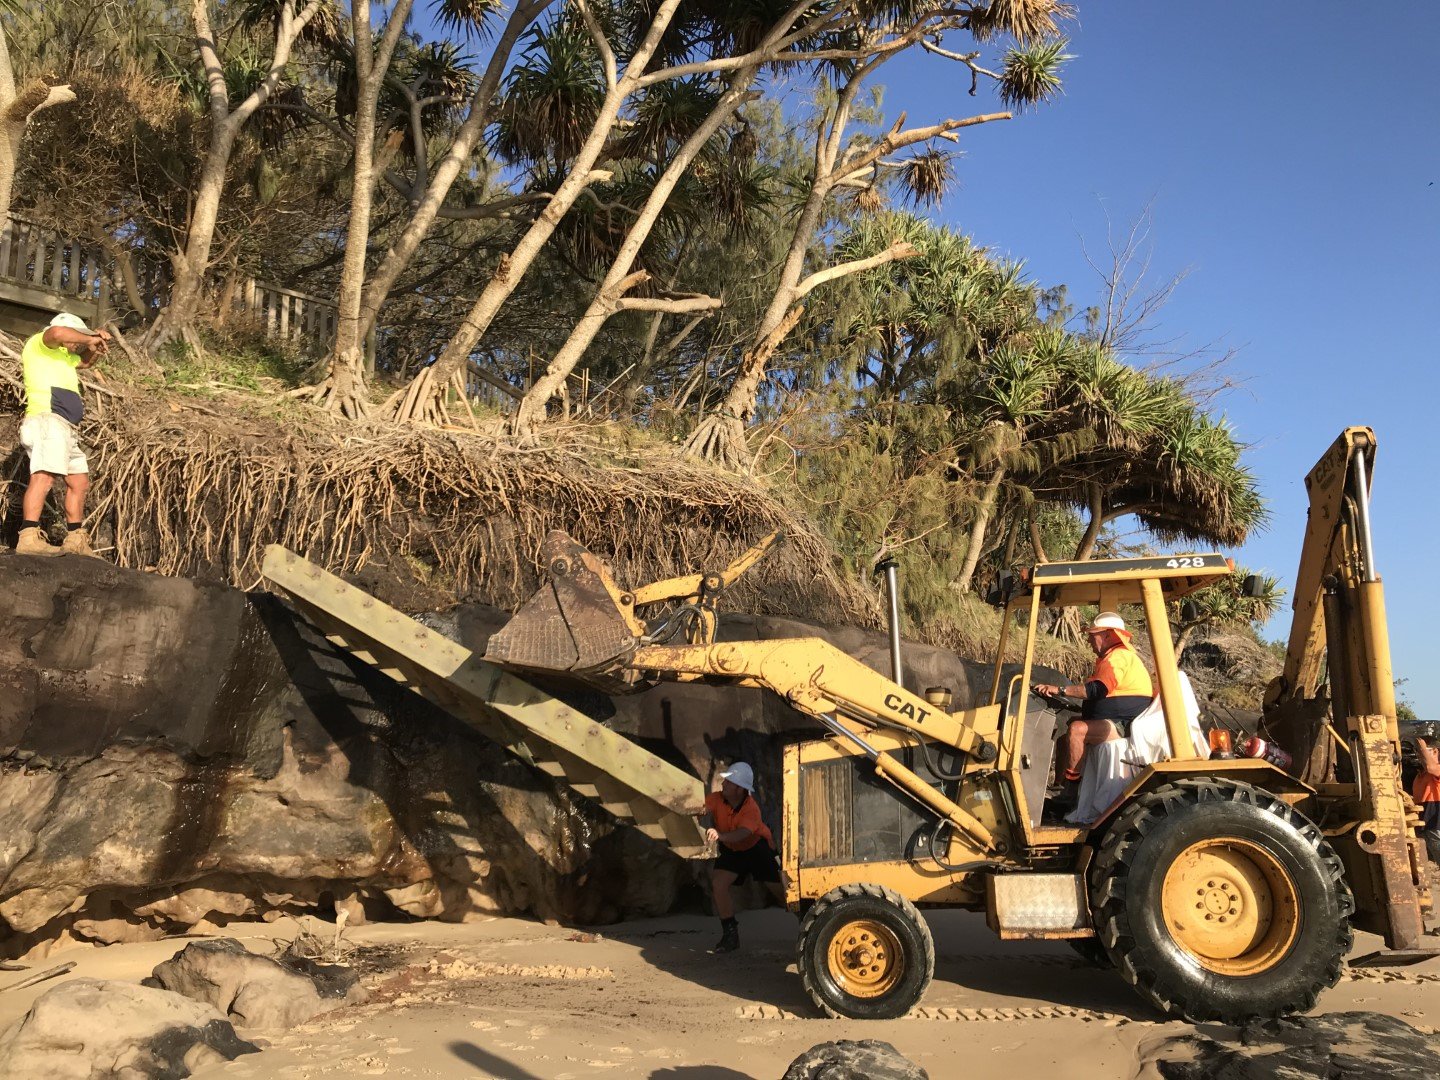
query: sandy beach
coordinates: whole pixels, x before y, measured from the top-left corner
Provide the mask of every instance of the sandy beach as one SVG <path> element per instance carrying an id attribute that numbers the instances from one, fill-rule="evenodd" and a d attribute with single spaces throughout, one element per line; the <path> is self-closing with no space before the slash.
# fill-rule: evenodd
<path id="1" fill-rule="evenodd" d="M 1153 1015 L 1114 973 L 1087 966 L 1060 943 L 999 943 L 977 915 L 947 910 L 928 914 L 938 947 L 935 981 L 917 1013 L 903 1020 L 872 1023 L 819 1019 L 804 995 L 794 967 L 795 917 L 773 909 L 743 914 L 743 950 L 725 957 L 709 956 L 716 921 L 698 916 L 674 916 L 585 930 L 505 918 L 461 925 L 421 922 L 350 927 L 344 934 L 372 1000 L 279 1034 L 251 1036 L 264 1051 L 194 1073 L 197 1078 L 310 1080 L 325 1077 L 493 1077 L 508 1080 L 580 1080 L 595 1077 L 637 1077 L 649 1080 L 771 1080 L 812 1044 L 838 1039 L 874 1038 L 888 1041 L 937 1080 L 964 1075 L 969 1080 L 1010 1080 L 1022 1076 L 1094 1078 L 1146 1075 L 1137 1065 L 1145 1044 L 1194 1029 Z M 1426 1032 L 1440 1012 L 1440 964 L 1409 968 L 1353 970 L 1321 1000 L 1320 1012 L 1367 1010 L 1398 1016 Z M 63 951 L 31 965 L 34 972 L 72 959 L 77 966 L 65 976 L 139 980 L 194 938 Z M 230 925 L 224 933 L 266 953 L 295 935 L 297 923 Z M 32 988 L 0 993 L 0 1029 L 18 1019 L 59 978 Z M 1358 935 L 1355 957 L 1379 948 L 1378 938 Z M 307 918 L 307 928 L 333 937 L 334 926 Z"/>

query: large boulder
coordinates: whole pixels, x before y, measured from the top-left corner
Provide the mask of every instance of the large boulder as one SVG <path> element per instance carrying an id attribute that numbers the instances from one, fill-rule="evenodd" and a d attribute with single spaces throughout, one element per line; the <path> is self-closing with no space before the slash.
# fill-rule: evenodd
<path id="1" fill-rule="evenodd" d="M 25 1016 L 0 1036 L 0 1076 L 54 1080 L 179 1080 L 202 1066 L 231 1060 L 260 1048 L 239 1038 L 230 1022 L 212 1007 L 166 991 L 124 982 L 75 978 L 40 995 Z"/>
<path id="2" fill-rule="evenodd" d="M 209 930 L 237 917 L 334 908 L 355 918 L 392 913 L 455 920 L 505 913 L 590 924 L 664 913 L 685 895 L 700 896 L 694 869 L 634 830 L 625 829 L 442 710 L 336 649 L 274 596 L 117 568 L 99 559 L 0 556 L 0 956 L 16 956 L 67 936 L 102 942 L 151 938 L 193 926 Z M 773 827 L 778 827 L 780 735 L 811 724 L 773 696 L 758 691 L 669 684 L 620 700 L 556 686 L 569 700 L 709 782 L 720 762 L 744 758 L 757 767 L 760 800 Z M 788 620 L 735 616 L 721 624 L 724 638 L 822 635 L 881 670 L 889 670 L 884 636 L 853 630 L 825 631 Z M 916 689 L 947 684 L 963 704 L 988 684 L 988 670 L 939 649 L 909 645 L 907 683 Z M 426 621 L 478 652 L 506 615 L 471 605 Z"/>
<path id="3" fill-rule="evenodd" d="M 928 1080 L 928 1072 L 905 1057 L 892 1045 L 887 1042 L 868 1040 L 843 1040 L 819 1044 L 799 1056 L 787 1069 L 782 1080 Z"/>
<path id="4" fill-rule="evenodd" d="M 369 1000 L 353 969 L 332 965 L 322 965 L 302 957 L 284 956 L 277 960 L 253 953 L 234 938 L 194 942 L 154 969 L 152 979 L 158 987 L 212 1006 L 241 1028 L 270 1031 L 288 1029 L 323 1013 Z"/>

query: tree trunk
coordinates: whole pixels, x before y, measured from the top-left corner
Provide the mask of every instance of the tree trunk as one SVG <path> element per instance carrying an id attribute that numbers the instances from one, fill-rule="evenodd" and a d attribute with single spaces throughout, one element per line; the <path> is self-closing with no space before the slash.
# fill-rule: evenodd
<path id="1" fill-rule="evenodd" d="M 685 456 L 707 461 L 733 471 L 742 471 L 750 464 L 745 438 L 746 417 L 729 412 L 723 403 L 721 410 L 710 415 L 691 433 L 684 447 Z M 755 347 L 742 358 L 742 371 L 747 366 L 753 366 L 761 369 L 801 318 L 804 310 L 803 305 L 797 305 L 788 312 L 765 340 Z"/>
<path id="2" fill-rule="evenodd" d="M 48 87 L 38 82 L 26 88 L 23 93 L 18 93 L 6 35 L 0 27 L 0 229 L 7 227 L 19 150 L 28 124 L 42 109 L 73 101 L 76 96 L 68 85 Z"/>
<path id="3" fill-rule="evenodd" d="M 1037 563 L 1045 563 L 1049 561 L 1044 545 L 1037 518 L 1037 508 L 1033 503 L 1029 510 L 1027 518 L 1027 526 L 1032 548 L 1033 557 Z"/>
<path id="4" fill-rule="evenodd" d="M 621 308 L 628 283 L 637 277 L 629 272 L 676 185 L 704 146 L 741 105 L 758 96 L 747 89 L 759 67 L 753 66 L 736 73 L 732 85 L 719 99 L 711 112 L 676 152 L 648 196 L 599 287 L 589 307 L 551 361 L 542 377 L 534 382 L 511 418 L 512 433 L 526 437 L 544 417 L 547 404 L 557 394 L 608 318 Z"/>
<path id="5" fill-rule="evenodd" d="M 169 300 L 145 337 L 145 344 L 152 350 L 170 341 L 182 340 L 199 350 L 196 325 L 230 158 L 241 129 L 273 92 L 289 60 L 295 41 L 326 0 L 308 0 L 297 15 L 293 0 L 282 0 L 273 52 L 266 76 L 236 108 L 230 109 L 228 87 L 211 26 L 207 0 L 194 0 L 191 14 L 197 50 L 209 90 L 210 140 L 196 189 L 184 247 L 172 256 L 173 280 Z"/>
<path id="6" fill-rule="evenodd" d="M 495 272 L 434 364 L 422 374 L 426 392 L 420 395 L 401 395 L 396 417 L 401 420 L 419 420 L 433 403 L 433 397 L 466 365 L 473 349 L 581 193 L 599 178 L 593 170 L 604 149 L 624 103 L 636 89 L 646 67 L 678 6 L 679 0 L 662 0 L 642 44 L 631 58 L 624 75 L 608 88 L 590 133 L 574 159 L 563 182 L 511 252 L 501 258 Z"/>
<path id="7" fill-rule="evenodd" d="M 376 177 L 375 156 L 378 98 L 389 68 L 393 50 L 411 7 L 411 0 L 396 0 L 377 53 L 370 22 L 369 0 L 357 0 L 353 5 L 352 23 L 357 82 L 351 203 L 337 305 L 336 338 L 332 350 L 328 376 L 315 395 L 327 410 L 355 420 L 369 414 L 369 404 L 365 389 L 366 339 L 368 329 L 361 312 Z"/>
<path id="8" fill-rule="evenodd" d="M 1106 521 L 1103 502 L 1103 490 L 1098 483 L 1091 483 L 1089 493 L 1089 518 L 1086 529 L 1079 542 L 1074 557 L 1074 561 L 1087 561 L 1093 556 L 1100 534 Z"/>
<path id="9" fill-rule="evenodd" d="M 497 42 L 481 81 L 472 97 L 469 112 L 445 156 L 438 165 L 403 232 L 375 270 L 365 291 L 360 311 L 363 336 L 373 330 L 381 307 L 403 272 L 407 269 L 433 225 L 453 184 L 467 165 L 489 122 L 493 99 L 515 44 L 534 21 L 549 5 L 552 0 L 522 0 L 513 12 Z"/>
<path id="10" fill-rule="evenodd" d="M 987 482 L 970 531 L 969 544 L 960 574 L 955 583 L 955 588 L 962 592 L 969 591 L 980 556 L 986 533 L 995 507 L 1000 486 L 1006 474 L 1005 466 L 998 466 Z"/>
<path id="11" fill-rule="evenodd" d="M 142 341 L 152 351 L 172 341 L 182 340 L 198 351 L 199 343 L 194 327 L 199 311 L 230 157 L 233 150 L 236 131 L 229 121 L 213 126 L 209 147 L 196 188 L 184 249 L 175 253 L 170 260 L 173 272 L 170 295 L 163 309 Z"/>

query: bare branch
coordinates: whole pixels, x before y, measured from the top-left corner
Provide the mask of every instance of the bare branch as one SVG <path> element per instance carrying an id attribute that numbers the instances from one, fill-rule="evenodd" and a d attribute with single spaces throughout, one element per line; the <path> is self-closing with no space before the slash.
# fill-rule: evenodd
<path id="1" fill-rule="evenodd" d="M 804 279 L 796 286 L 794 294 L 796 299 L 802 298 L 815 288 L 834 280 L 869 270 L 894 261 L 911 258 L 921 254 L 914 246 L 905 241 L 898 241 L 885 250 L 871 257 L 838 264 L 816 272 Z"/>
<path id="2" fill-rule="evenodd" d="M 971 76 L 970 96 L 976 96 L 978 89 L 978 77 L 982 75 L 998 82 L 1003 78 L 1001 74 L 982 67 L 975 63 L 976 58 L 980 55 L 979 51 L 963 54 L 945 49 L 938 44 L 938 40 L 922 39 L 920 43 L 926 51 L 963 64 L 969 69 Z"/>
<path id="3" fill-rule="evenodd" d="M 698 74 L 742 69 L 758 62 L 791 60 L 791 55 L 784 55 L 784 50 L 796 41 L 812 35 L 823 29 L 835 29 L 826 25 L 847 9 L 853 6 L 854 0 L 846 0 L 813 19 L 793 34 L 786 36 L 787 28 L 813 6 L 811 0 L 800 0 L 776 22 L 764 41 L 750 53 L 670 66 L 638 77 L 635 85 L 641 89 L 657 83 Z"/>
<path id="4" fill-rule="evenodd" d="M 644 297 L 624 298 L 619 301 L 617 306 L 618 310 L 634 310 L 678 314 L 715 311 L 723 306 L 723 299 L 706 296 L 696 296 L 687 298 Z"/>
<path id="5" fill-rule="evenodd" d="M 843 164 L 843 177 L 854 177 L 860 169 L 867 168 L 894 151 L 918 143 L 937 138 L 945 138 L 955 131 L 964 128 L 997 121 L 1012 119 L 1014 115 L 1010 111 L 978 115 L 962 119 L 951 119 L 935 125 L 901 131 L 897 130 L 903 122 L 904 114 L 884 138 L 867 148 L 859 148 L 851 153 Z"/>
<path id="6" fill-rule="evenodd" d="M 585 26 L 601 57 L 605 74 L 607 88 L 614 90 L 618 81 L 616 57 L 603 31 L 591 10 L 586 0 L 573 0 L 580 13 Z"/>

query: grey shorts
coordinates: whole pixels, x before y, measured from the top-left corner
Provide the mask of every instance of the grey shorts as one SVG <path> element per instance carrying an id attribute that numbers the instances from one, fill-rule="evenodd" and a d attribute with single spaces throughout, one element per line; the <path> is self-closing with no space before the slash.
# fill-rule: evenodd
<path id="1" fill-rule="evenodd" d="M 74 427 L 62 417 L 53 412 L 25 416 L 20 428 L 20 441 L 28 453 L 31 473 L 42 472 L 58 475 L 88 474 L 88 462 L 78 440 Z"/>
<path id="2" fill-rule="evenodd" d="M 1440 830 L 1425 830 L 1421 833 L 1424 839 L 1429 860 L 1434 863 L 1440 864 Z"/>

